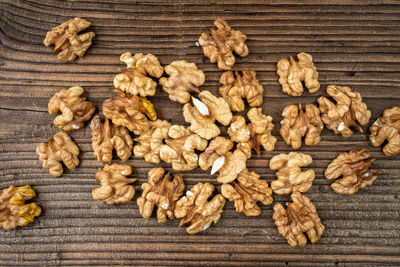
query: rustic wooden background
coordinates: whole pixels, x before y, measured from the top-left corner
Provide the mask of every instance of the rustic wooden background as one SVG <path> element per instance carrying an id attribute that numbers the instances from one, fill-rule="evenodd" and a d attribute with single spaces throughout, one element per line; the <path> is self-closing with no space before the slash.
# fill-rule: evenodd
<path id="1" fill-rule="evenodd" d="M 220 70 L 205 57 L 195 43 L 202 32 L 208 32 L 214 20 L 219 17 L 227 20 L 234 29 L 242 30 L 248 37 L 250 56 L 238 59 L 233 69 L 254 68 L 265 89 L 263 111 L 274 118 L 277 136 L 283 108 L 288 104 L 315 103 L 319 95 L 326 95 L 325 89 L 328 84 L 346 85 L 361 93 L 372 112 L 371 124 L 386 108 L 398 105 L 400 100 L 400 1 L 305 0 L 281 1 L 206 0 L 144 1 L 109 0 L 63 1 L 48 0 L 44 1 L 0 0 L 0 188 L 30 184 L 38 193 L 36 200 L 43 208 L 43 214 L 31 225 L 11 231 L 0 231 L 0 265 L 152 265 L 221 265 L 230 266 L 249 265 L 308 266 L 359 265 L 400 265 L 400 166 L 399 157 L 385 157 L 379 148 L 372 148 L 368 140 L 368 129 L 345 140 L 325 129 L 320 144 L 315 147 L 302 147 L 300 151 L 311 154 L 314 160 L 311 166 L 316 172 L 316 179 L 307 194 L 315 203 L 326 229 L 318 244 L 293 249 L 278 233 L 272 219 L 272 205 L 262 207 L 262 215 L 252 218 L 236 213 L 232 203 L 228 203 L 220 221 L 203 233 L 191 237 L 175 220 L 159 225 L 154 217 L 148 220 L 141 218 L 136 203 L 141 184 L 146 181 L 146 174 L 154 165 L 133 157 L 127 162 L 133 165 L 137 192 L 133 202 L 111 207 L 91 199 L 91 189 L 98 185 L 93 175 L 101 165 L 92 156 L 90 127 L 70 133 L 81 149 L 80 167 L 54 179 L 41 166 L 35 153 L 36 145 L 59 131 L 52 124 L 53 117 L 47 113 L 47 102 L 56 91 L 76 85 L 84 87 L 88 99 L 94 102 L 99 112 L 104 100 L 112 95 L 113 77 L 123 65 L 119 61 L 120 54 L 127 51 L 156 54 L 163 66 L 178 58 L 194 62 L 206 73 L 206 83 L 202 88 L 217 93 Z M 369 147 L 376 161 L 374 165 L 382 169 L 383 173 L 374 185 L 352 196 L 336 195 L 330 187 L 330 182 L 322 176 L 327 164 L 341 152 Z M 59 63 L 51 48 L 44 47 L 42 43 L 47 30 L 75 16 L 86 18 L 94 24 L 89 29 L 97 33 L 92 46 L 83 58 L 68 64 Z M 320 75 L 321 89 L 315 94 L 306 93 L 300 98 L 289 97 L 281 92 L 276 73 L 276 62 L 302 51 L 312 53 Z M 275 176 L 267 166 L 272 155 L 293 150 L 279 136 L 275 151 L 252 157 L 247 166 L 271 182 Z M 180 104 L 170 101 L 161 89 L 151 99 L 156 106 L 160 118 L 179 124 L 184 123 Z M 182 173 L 188 188 L 198 182 L 211 182 L 216 185 L 215 177 L 198 169 Z M 277 202 L 289 201 L 289 196 L 274 196 Z"/>

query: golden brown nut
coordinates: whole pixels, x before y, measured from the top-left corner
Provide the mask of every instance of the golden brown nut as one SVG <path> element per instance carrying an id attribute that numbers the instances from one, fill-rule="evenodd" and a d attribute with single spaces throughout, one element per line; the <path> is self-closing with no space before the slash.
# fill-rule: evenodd
<path id="1" fill-rule="evenodd" d="M 115 125 L 106 118 L 103 124 L 99 115 L 95 115 L 92 120 L 90 125 L 92 137 L 92 147 L 94 151 L 94 155 L 98 161 L 103 162 L 111 162 L 114 148 L 120 160 L 126 160 L 130 157 L 132 153 L 133 143 L 132 139 L 127 128 L 120 126 Z"/>
<path id="2" fill-rule="evenodd" d="M 242 72 L 244 76 L 240 76 L 238 72 L 235 73 L 236 77 L 235 79 L 233 72 L 231 71 L 224 72 L 221 76 L 219 82 L 223 85 L 219 88 L 219 92 L 224 99 L 228 102 L 230 107 L 232 111 L 243 111 L 245 107 L 244 103 L 243 98 L 246 98 L 248 103 L 252 107 L 257 107 L 262 105 L 263 101 L 263 97 L 264 89 L 261 83 L 256 77 L 256 73 L 254 70 L 244 69 Z"/>
<path id="3" fill-rule="evenodd" d="M 370 138 L 371 144 L 375 147 L 380 146 L 386 140 L 389 142 L 384 146 L 383 151 L 385 155 L 390 156 L 394 156 L 400 154 L 400 107 L 392 107 L 392 108 L 385 110 L 382 117 L 379 117 L 369 128 L 371 133 Z"/>
<path id="4" fill-rule="evenodd" d="M 368 169 L 375 159 L 365 160 L 370 157 L 371 153 L 368 149 L 363 149 L 358 151 L 352 150 L 352 151 L 340 153 L 339 156 L 330 163 L 325 171 L 325 177 L 330 180 L 333 179 L 338 179 L 330 185 L 336 193 L 341 194 L 351 195 L 357 192 L 361 188 L 372 185 L 378 177 L 381 172 L 379 169 Z M 339 179 L 338 178 L 342 176 L 343 178 Z"/>
<path id="5" fill-rule="evenodd" d="M 328 129 L 333 130 L 336 134 L 340 134 L 345 138 L 352 136 L 353 134 L 350 128 L 351 126 L 358 131 L 363 132 L 360 126 L 368 123 L 372 113 L 367 109 L 367 105 L 362 100 L 361 95 L 357 92 L 352 92 L 350 87 L 330 85 L 327 88 L 327 93 L 336 101 L 336 105 L 327 98 L 323 96 L 318 99 L 320 110 L 322 114 L 322 120 Z"/>
<path id="6" fill-rule="evenodd" d="M 190 226 L 185 229 L 190 234 L 195 234 L 199 232 L 204 231 L 213 223 L 217 223 L 221 216 L 226 200 L 221 194 L 218 194 L 212 198 L 209 202 L 208 199 L 212 194 L 214 190 L 214 186 L 209 183 L 198 183 L 190 189 L 192 190 L 186 192 L 186 196 L 183 196 L 176 204 L 174 213 L 176 218 L 182 218 L 180 225 L 181 226 L 190 222 Z"/>
<path id="7" fill-rule="evenodd" d="M 289 154 L 282 153 L 271 158 L 269 165 L 271 170 L 278 170 L 276 174 L 278 179 L 271 182 L 271 187 L 276 194 L 280 195 L 289 194 L 293 192 L 306 192 L 310 188 L 315 177 L 315 174 L 314 170 L 309 170 L 302 172 L 300 167 L 303 167 L 311 164 L 312 160 L 311 156 L 301 153 L 294 152 L 290 152 Z"/>
<path id="8" fill-rule="evenodd" d="M 238 176 L 236 180 L 229 184 L 223 184 L 221 187 L 221 192 L 223 196 L 231 201 L 235 201 L 235 207 L 237 212 L 243 212 L 247 216 L 257 216 L 261 214 L 261 210 L 257 204 L 258 201 L 265 205 L 269 205 L 273 202 L 272 193 L 272 189 L 268 187 L 268 182 L 264 180 L 260 180 L 260 175 L 252 171 L 252 173 L 246 169 L 241 172 Z"/>
<path id="9" fill-rule="evenodd" d="M 173 62 L 165 67 L 165 72 L 169 75 L 169 79 L 164 77 L 159 80 L 159 82 L 163 87 L 164 91 L 169 94 L 169 98 L 173 101 L 176 101 L 182 104 L 184 104 L 190 101 L 190 92 L 194 92 L 199 93 L 198 87 L 205 83 L 205 76 L 203 72 L 197 68 L 196 63 L 189 63 L 184 60 L 173 61 Z"/>
<path id="10" fill-rule="evenodd" d="M 287 204 L 287 209 L 284 208 L 282 204 L 278 203 L 274 205 L 274 210 L 273 219 L 277 227 L 279 232 L 288 242 L 292 246 L 303 246 L 307 244 L 307 236 L 303 233 L 306 233 L 311 243 L 316 243 L 322 235 L 325 228 L 320 219 L 315 206 L 308 197 L 298 192 L 296 192 L 291 195 L 293 202 Z"/>
<path id="11" fill-rule="evenodd" d="M 298 61 L 290 57 L 290 62 L 286 59 L 281 59 L 277 64 L 277 73 L 280 77 L 279 82 L 282 86 L 283 92 L 289 95 L 294 96 L 301 96 L 304 90 L 302 83 L 303 82 L 310 93 L 313 93 L 319 90 L 320 86 L 318 79 L 318 73 L 315 66 L 314 67 L 312 56 L 306 53 L 302 52 L 297 55 Z"/>
<path id="12" fill-rule="evenodd" d="M 100 167 L 96 173 L 96 179 L 100 184 L 102 186 L 92 189 L 92 195 L 93 199 L 98 200 L 104 202 L 109 205 L 112 205 L 129 202 L 135 195 L 135 191 L 134 187 L 130 184 L 136 181 L 135 179 L 125 177 L 132 174 L 132 167 L 127 164 L 112 163 L 114 164 L 108 165 L 106 164 L 103 169 Z"/>
<path id="13" fill-rule="evenodd" d="M 122 73 L 115 76 L 114 79 L 114 87 L 122 91 L 134 96 L 139 95 L 143 97 L 155 95 L 157 83 L 147 76 L 148 75 L 153 77 L 160 78 L 164 72 L 163 68 L 157 58 L 157 57 L 151 54 L 144 55 L 141 53 L 137 53 L 133 56 L 128 52 L 121 55 L 120 60 L 126 64 L 127 68 L 120 69 Z"/>
<path id="14" fill-rule="evenodd" d="M 92 43 L 92 39 L 95 35 L 94 32 L 89 32 L 79 35 L 78 34 L 79 32 L 84 30 L 92 24 L 90 22 L 82 18 L 76 17 L 65 22 L 60 25 L 55 27 L 50 31 L 48 31 L 44 40 L 43 43 L 46 47 L 50 45 L 55 45 L 54 51 L 57 55 L 58 60 L 62 62 L 74 61 L 77 56 L 82 57 Z"/>
<path id="15" fill-rule="evenodd" d="M 176 203 L 183 193 L 185 186 L 183 179 L 180 175 L 175 175 L 172 181 L 170 179 L 170 173 L 168 173 L 164 176 L 165 170 L 160 167 L 151 169 L 148 174 L 148 182 L 141 185 L 143 192 L 141 197 L 138 198 L 137 202 L 141 216 L 145 218 L 150 218 L 151 215 L 155 206 L 157 206 L 157 218 L 159 223 L 165 223 L 167 220 L 167 216 L 170 220 L 174 218 L 174 212 Z"/>
<path id="16" fill-rule="evenodd" d="M 79 97 L 85 92 L 82 88 L 78 86 L 74 86 L 67 90 L 63 89 L 53 95 L 48 104 L 48 112 L 53 115 L 59 112 L 63 114 L 56 117 L 53 122 L 55 126 L 65 131 L 69 131 L 82 128 L 85 122 L 91 119 L 95 111 L 95 107 L 91 101 L 85 101 L 85 98 Z"/>
<path id="17" fill-rule="evenodd" d="M 212 167 L 214 163 L 218 158 L 223 157 L 233 148 L 234 143 L 230 140 L 220 136 L 218 136 L 211 140 L 208 146 L 203 153 L 200 154 L 199 159 L 199 165 L 202 170 L 207 170 L 211 167 Z M 210 174 L 214 174 L 216 170 L 212 170 Z"/>
<path id="18" fill-rule="evenodd" d="M 233 54 L 233 51 L 240 56 L 243 57 L 247 56 L 249 52 L 247 45 L 246 46 L 245 42 L 248 37 L 241 32 L 236 30 L 231 29 L 227 22 L 221 19 L 214 20 L 214 24 L 217 28 L 217 30 L 211 29 L 211 35 L 203 32 L 199 39 L 199 43 L 203 48 L 204 55 L 210 59 L 211 63 L 218 62 L 218 68 L 224 70 L 229 70 L 233 66 L 235 62 L 235 58 Z"/>
<path id="19" fill-rule="evenodd" d="M 53 137 L 48 139 L 48 144 L 44 143 L 40 143 L 37 147 L 36 152 L 38 156 L 43 168 L 49 169 L 50 175 L 57 177 L 63 173 L 63 168 L 61 162 L 69 169 L 75 169 L 79 163 L 78 154 L 79 156 L 79 150 L 78 146 L 74 143 L 68 134 L 64 132 L 57 132 Z"/>
<path id="20" fill-rule="evenodd" d="M 284 118 L 281 122 L 281 126 L 280 133 L 283 138 L 287 144 L 292 146 L 295 150 L 301 147 L 302 139 L 305 135 L 305 144 L 309 146 L 314 146 L 319 143 L 321 138 L 320 135 L 323 129 L 323 123 L 320 116 L 319 108 L 311 104 L 307 105 L 304 112 L 300 103 L 298 108 L 296 105 L 290 105 L 285 108 L 282 114 Z"/>
<path id="21" fill-rule="evenodd" d="M 36 195 L 35 191 L 28 185 L 19 187 L 11 186 L 2 190 L 0 194 L 0 225 L 3 229 L 7 230 L 11 230 L 19 226 L 25 226 L 30 223 L 34 221 L 34 217 L 38 217 L 41 213 L 41 209 L 36 203 L 32 202 L 26 205 L 25 202 L 35 197 Z"/>
<path id="22" fill-rule="evenodd" d="M 242 116 L 234 116 L 230 125 L 228 128 L 227 132 L 233 142 L 241 143 L 245 143 L 249 141 L 251 136 L 249 127 L 246 122 L 246 119 Z"/>

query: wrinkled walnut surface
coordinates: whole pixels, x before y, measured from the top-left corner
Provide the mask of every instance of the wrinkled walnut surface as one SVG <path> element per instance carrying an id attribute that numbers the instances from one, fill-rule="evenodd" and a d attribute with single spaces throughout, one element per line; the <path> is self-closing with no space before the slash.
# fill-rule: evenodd
<path id="1" fill-rule="evenodd" d="M 243 150 L 236 148 L 232 154 L 232 152 L 228 152 L 225 156 L 224 160 L 224 164 L 222 166 L 219 170 L 219 175 L 216 180 L 220 183 L 229 183 L 235 180 L 240 173 L 247 168 L 246 166 L 247 160 L 249 157 L 248 153 L 247 155 Z"/>
<path id="2" fill-rule="evenodd" d="M 213 139 L 210 142 L 208 146 L 203 153 L 200 154 L 199 159 L 199 165 L 202 170 L 207 170 L 214 165 L 215 161 L 219 158 L 223 157 L 232 149 L 234 145 L 232 141 L 223 137 L 219 136 L 218 136 Z M 213 169 L 212 174 L 214 174 L 213 172 L 214 170 Z"/>

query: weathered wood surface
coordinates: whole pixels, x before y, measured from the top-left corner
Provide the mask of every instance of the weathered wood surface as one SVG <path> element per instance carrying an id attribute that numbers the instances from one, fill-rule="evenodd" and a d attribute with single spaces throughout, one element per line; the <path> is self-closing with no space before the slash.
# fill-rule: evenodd
<path id="1" fill-rule="evenodd" d="M 121 66 L 119 55 L 126 51 L 156 54 L 164 66 L 177 58 L 194 62 L 206 73 L 206 83 L 202 88 L 217 93 L 220 71 L 204 57 L 195 43 L 202 32 L 208 31 L 217 17 L 225 18 L 233 28 L 241 30 L 248 36 L 249 57 L 238 59 L 233 69 L 254 68 L 265 89 L 263 111 L 273 116 L 276 126 L 273 134 L 278 135 L 281 113 L 286 104 L 315 103 L 319 95 L 326 95 L 325 89 L 328 84 L 346 85 L 361 93 L 372 112 L 371 124 L 385 109 L 400 103 L 400 1 L 305 0 L 295 1 L 244 1 L 240 0 L 218 1 L 193 0 L 189 1 L 126 1 L 122 0 L 44 1 L 0 0 L 0 188 L 30 184 L 38 193 L 36 200 L 43 208 L 43 215 L 29 226 L 11 231 L 0 231 L 0 265 L 152 265 L 223 265 L 227 266 L 252 265 L 326 266 L 339 265 L 400 265 L 400 157 L 385 157 L 379 148 L 370 147 L 366 130 L 345 140 L 325 129 L 320 144 L 315 147 L 302 147 L 300 151 L 311 154 L 314 160 L 311 166 L 316 172 L 316 179 L 307 194 L 315 203 L 326 229 L 318 243 L 301 248 L 291 248 L 278 233 L 272 219 L 272 205 L 263 207 L 260 217 L 251 218 L 235 212 L 232 202 L 227 204 L 221 220 L 202 234 L 191 236 L 178 226 L 178 219 L 159 225 L 154 218 L 148 220 L 141 218 L 135 201 L 140 193 L 140 186 L 146 179 L 146 173 L 153 165 L 132 157 L 128 162 L 134 166 L 137 193 L 133 201 L 127 204 L 109 207 L 91 199 L 91 189 L 97 185 L 93 175 L 101 165 L 92 156 L 90 128 L 70 133 L 81 149 L 80 167 L 54 179 L 41 167 L 35 152 L 36 146 L 58 131 L 47 111 L 47 102 L 54 92 L 75 85 L 83 86 L 87 96 L 101 111 L 101 102 L 112 95 L 113 77 Z M 329 181 L 323 177 L 324 167 L 341 152 L 365 147 L 371 148 L 375 163 L 383 172 L 374 185 L 352 196 L 339 196 L 331 190 Z M 84 57 L 71 64 L 59 64 L 51 48 L 43 47 L 42 42 L 47 30 L 76 15 L 85 18 L 93 23 L 90 29 L 96 33 L 93 45 Z M 312 53 L 319 71 L 322 89 L 313 95 L 307 93 L 301 98 L 288 97 L 281 92 L 276 73 L 276 62 L 283 57 L 293 56 L 302 51 Z M 276 175 L 267 167 L 270 158 L 278 153 L 292 151 L 279 135 L 275 151 L 252 157 L 247 166 L 271 182 Z M 160 90 L 152 97 L 160 118 L 179 124 L 184 123 L 180 104 L 170 102 L 164 92 Z M 200 170 L 182 173 L 188 188 L 200 181 L 216 183 L 215 178 Z M 277 202 L 289 201 L 289 196 L 274 196 Z"/>

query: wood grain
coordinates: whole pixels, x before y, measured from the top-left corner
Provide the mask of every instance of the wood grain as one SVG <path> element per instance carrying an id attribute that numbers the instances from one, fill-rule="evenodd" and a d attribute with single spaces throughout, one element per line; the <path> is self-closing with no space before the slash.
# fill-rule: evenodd
<path id="1" fill-rule="evenodd" d="M 110 207 L 91 199 L 91 189 L 97 185 L 93 175 L 101 165 L 93 158 L 88 127 L 70 134 L 81 149 L 79 168 L 65 172 L 61 178 L 53 178 L 41 167 L 35 152 L 36 146 L 58 131 L 52 124 L 53 117 L 47 113 L 47 102 L 56 91 L 76 85 L 84 86 L 86 96 L 101 112 L 101 103 L 112 95 L 112 81 L 120 66 L 119 55 L 126 51 L 156 54 L 163 66 L 178 58 L 193 62 L 206 73 L 206 83 L 202 88 L 217 93 L 221 71 L 205 57 L 195 43 L 202 32 L 208 31 L 216 17 L 225 18 L 233 28 L 243 31 L 248 37 L 250 56 L 238 59 L 233 69 L 254 68 L 265 89 L 263 110 L 279 122 L 285 105 L 315 103 L 319 95 L 326 95 L 325 89 L 328 84 L 346 85 L 361 93 L 372 112 L 371 124 L 385 109 L 400 104 L 400 34 L 400 1 L 305 0 L 263 1 L 222 0 L 156 1 L 101 0 L 71 1 L 44 0 L 40 1 L 0 0 L 0 188 L 30 184 L 38 192 L 37 203 L 43 207 L 43 214 L 32 225 L 12 231 L 0 231 L 0 265 L 53 265 L 98 266 L 102 265 L 165 266 L 214 265 L 225 266 L 367 266 L 400 265 L 400 157 L 385 158 L 380 149 L 369 146 L 367 126 L 364 132 L 344 139 L 325 129 L 320 144 L 315 147 L 302 147 L 300 151 L 311 154 L 314 161 L 310 167 L 316 170 L 316 178 L 307 195 L 314 201 L 326 230 L 317 244 L 292 249 L 278 233 L 272 219 L 272 205 L 262 207 L 262 215 L 252 218 L 236 213 L 232 203 L 228 203 L 220 221 L 205 232 L 194 236 L 187 235 L 184 228 L 179 228 L 177 219 L 161 225 L 153 218 L 147 220 L 140 217 L 136 203 L 141 184 L 146 181 L 146 173 L 154 166 L 136 157 L 127 160 L 134 168 L 137 194 L 131 203 Z M 329 162 L 341 152 L 365 147 L 371 149 L 375 164 L 384 171 L 373 186 L 362 190 L 354 196 L 342 196 L 334 193 L 323 173 Z M 47 30 L 76 15 L 93 22 L 91 28 L 96 34 L 93 44 L 84 57 L 70 64 L 59 63 L 51 48 L 43 47 L 42 42 Z M 311 53 L 320 74 L 321 90 L 314 94 L 305 93 L 301 98 L 288 97 L 281 92 L 276 73 L 276 62 L 283 57 L 293 56 L 302 51 Z M 274 151 L 250 158 L 248 166 L 270 182 L 276 177 L 267 166 L 271 156 L 292 150 L 280 137 L 278 122 L 273 133 L 279 138 Z M 161 89 L 152 99 L 160 117 L 176 124 L 184 124 L 180 103 L 171 103 Z M 215 177 L 197 169 L 182 173 L 188 188 L 200 181 L 216 184 Z M 289 201 L 289 196 L 274 196 L 277 202 Z"/>

